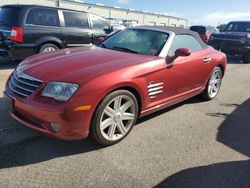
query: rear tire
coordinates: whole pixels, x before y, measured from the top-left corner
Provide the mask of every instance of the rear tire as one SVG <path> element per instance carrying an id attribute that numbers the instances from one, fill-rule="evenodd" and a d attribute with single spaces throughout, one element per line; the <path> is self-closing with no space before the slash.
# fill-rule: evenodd
<path id="1" fill-rule="evenodd" d="M 201 95 L 203 99 L 208 101 L 214 99 L 217 95 L 220 89 L 223 75 L 222 72 L 221 68 L 217 67 L 216 66 L 213 70 L 211 75 L 208 81 L 207 85 L 205 89 Z"/>
<path id="2" fill-rule="evenodd" d="M 138 114 L 138 103 L 136 97 L 130 92 L 126 90 L 117 90 L 107 95 L 99 105 L 93 116 L 91 124 L 90 132 L 93 139 L 102 145 L 109 146 L 117 143 L 124 139 L 130 132 L 136 122 Z"/>
<path id="3" fill-rule="evenodd" d="M 54 45 L 56 44 L 49 43 L 45 43 L 47 44 L 44 44 L 40 47 L 39 52 L 40 53 L 46 53 L 55 51 L 59 49 L 58 46 Z"/>

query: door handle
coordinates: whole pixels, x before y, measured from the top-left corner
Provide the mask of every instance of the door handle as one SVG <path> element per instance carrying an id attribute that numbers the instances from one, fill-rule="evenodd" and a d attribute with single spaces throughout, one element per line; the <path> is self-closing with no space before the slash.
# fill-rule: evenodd
<path id="1" fill-rule="evenodd" d="M 203 61 L 205 63 L 210 63 L 212 59 L 213 58 L 204 58 Z"/>

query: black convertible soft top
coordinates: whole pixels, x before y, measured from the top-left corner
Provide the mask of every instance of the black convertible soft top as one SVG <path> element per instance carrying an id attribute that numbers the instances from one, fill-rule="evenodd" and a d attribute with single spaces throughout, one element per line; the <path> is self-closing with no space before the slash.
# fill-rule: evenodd
<path id="1" fill-rule="evenodd" d="M 200 43 L 203 48 L 207 48 L 207 46 L 205 42 L 201 39 L 199 34 L 190 30 L 181 28 L 179 27 L 160 26 L 139 26 L 134 28 L 145 29 L 158 31 L 165 32 L 169 32 L 169 31 L 173 32 L 177 35 L 185 34 L 190 35 L 191 35 L 196 38 L 199 43 Z"/>

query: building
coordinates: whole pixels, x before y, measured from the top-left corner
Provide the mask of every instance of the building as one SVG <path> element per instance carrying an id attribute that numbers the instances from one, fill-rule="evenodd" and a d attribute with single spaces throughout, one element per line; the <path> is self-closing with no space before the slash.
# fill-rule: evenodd
<path id="1" fill-rule="evenodd" d="M 157 25 L 166 26 L 183 27 L 187 27 L 187 19 L 180 18 L 163 14 L 153 13 L 145 11 L 139 11 L 132 9 L 127 9 L 116 7 L 105 6 L 101 4 L 93 4 L 83 3 L 76 0 L 41 0 L 37 1 L 31 0 L 1 0 L 0 5 L 11 4 L 36 4 L 50 6 L 58 6 L 64 8 L 72 9 L 77 10 L 84 11 L 96 14 L 111 20 L 113 22 L 123 24 L 127 26 L 132 25 Z"/>

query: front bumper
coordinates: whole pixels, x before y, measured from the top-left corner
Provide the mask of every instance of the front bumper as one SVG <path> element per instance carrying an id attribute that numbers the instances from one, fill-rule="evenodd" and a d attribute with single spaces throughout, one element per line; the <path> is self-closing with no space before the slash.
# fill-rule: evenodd
<path id="1" fill-rule="evenodd" d="M 237 43 L 230 43 L 223 41 L 225 42 L 221 41 L 217 41 L 215 40 L 213 41 L 209 41 L 208 44 L 209 45 L 213 47 L 217 50 L 221 51 L 229 55 L 242 55 L 247 53 L 250 52 L 250 44 L 249 46 Z"/>
<path id="2" fill-rule="evenodd" d="M 88 112 L 86 113 L 74 112 L 66 110 L 65 107 L 58 107 L 54 108 L 41 106 L 37 105 L 31 101 L 27 100 L 23 100 L 18 98 L 9 91 L 8 90 L 4 92 L 4 97 L 10 113 L 13 118 L 22 124 L 42 134 L 59 139 L 68 140 L 79 140 L 87 137 L 89 133 L 89 126 L 86 126 L 88 117 Z M 60 125 L 60 130 L 57 132 L 53 131 L 51 127 L 51 123 L 56 123 Z"/>

